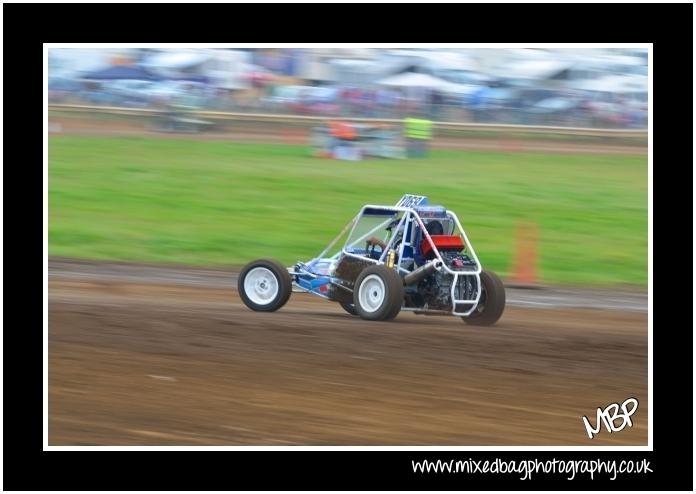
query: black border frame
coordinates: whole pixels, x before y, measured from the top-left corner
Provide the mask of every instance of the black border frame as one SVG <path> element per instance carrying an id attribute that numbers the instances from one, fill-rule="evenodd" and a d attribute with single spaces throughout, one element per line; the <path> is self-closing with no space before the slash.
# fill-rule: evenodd
<path id="1" fill-rule="evenodd" d="M 654 188 L 654 239 L 668 238 L 670 247 L 689 245 L 678 237 L 684 227 L 667 229 L 670 221 L 684 221 L 686 215 L 678 200 L 692 195 L 678 190 L 687 183 L 684 163 L 692 163 L 692 109 L 693 4 L 352 4 L 4 4 L 5 164 L 5 222 L 9 289 L 5 292 L 4 371 L 4 487 L 13 490 L 363 490 L 499 490 L 503 489 L 634 490 L 691 490 L 693 462 L 692 424 L 692 332 L 688 325 L 676 335 L 661 324 L 678 325 L 679 307 L 692 307 L 692 288 L 686 288 L 683 258 L 670 277 L 664 259 L 655 262 L 655 285 L 670 288 L 656 292 L 654 337 L 654 452 L 355 452 L 349 451 L 327 452 L 169 452 L 42 452 L 42 344 L 43 240 L 38 225 L 43 212 L 42 171 L 42 42 L 328 42 L 412 42 L 416 39 L 445 43 L 564 42 L 611 42 L 654 43 L 654 185 L 665 188 L 669 207 L 658 201 L 658 188 Z M 639 476 L 624 475 L 612 482 L 606 478 L 567 480 L 562 476 L 537 475 L 532 481 L 519 481 L 516 475 L 485 476 L 448 474 L 413 474 L 410 460 L 493 459 L 649 459 L 653 473 Z M 658 222 L 656 214 L 664 211 L 665 220 Z M 655 252 L 666 251 L 657 240 Z M 679 387 L 670 397 L 671 383 Z M 264 22 L 239 22 L 249 18 Z"/>

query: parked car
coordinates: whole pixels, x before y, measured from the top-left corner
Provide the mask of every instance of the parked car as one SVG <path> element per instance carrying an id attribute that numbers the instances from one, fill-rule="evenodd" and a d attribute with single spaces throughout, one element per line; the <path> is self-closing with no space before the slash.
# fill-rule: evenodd
<path id="1" fill-rule="evenodd" d="M 103 83 L 102 87 L 106 93 L 108 93 L 115 102 L 122 106 L 131 107 L 142 107 L 147 106 L 149 99 L 148 91 L 152 88 L 155 83 L 151 81 L 132 79 L 123 79 Z"/>
<path id="2" fill-rule="evenodd" d="M 293 112 L 298 114 L 321 115 L 336 115 L 340 107 L 337 102 L 338 90 L 333 88 L 323 87 L 304 87 L 299 93 L 296 101 L 291 101 L 287 103 L 289 109 Z"/>
<path id="3" fill-rule="evenodd" d="M 48 101 L 54 103 L 59 103 L 64 101 L 74 95 L 77 95 L 81 89 L 79 82 L 66 78 L 57 78 L 49 78 L 48 83 Z"/>
<path id="4" fill-rule="evenodd" d="M 274 90 L 272 95 L 261 98 L 261 108 L 266 111 L 278 111 L 283 113 L 287 113 L 319 115 L 332 115 L 337 113 L 339 106 L 337 103 L 338 90 L 334 88 L 309 86 L 278 86 Z"/>
<path id="5" fill-rule="evenodd" d="M 276 111 L 287 112 L 290 104 L 293 104 L 299 102 L 301 93 L 305 88 L 305 86 L 278 86 L 273 89 L 272 95 L 263 97 L 260 99 L 261 109 L 268 111 Z"/>
<path id="6" fill-rule="evenodd" d="M 188 100 L 191 106 L 200 107 L 205 107 L 208 103 L 208 89 L 206 85 L 202 83 L 177 80 L 164 80 L 166 81 L 157 82 L 144 89 L 144 94 L 150 104 L 157 106 L 172 104 L 177 101 Z"/>

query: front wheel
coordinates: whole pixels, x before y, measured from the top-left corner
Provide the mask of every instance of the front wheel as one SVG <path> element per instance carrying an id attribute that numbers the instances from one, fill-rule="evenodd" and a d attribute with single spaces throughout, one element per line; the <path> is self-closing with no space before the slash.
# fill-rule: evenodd
<path id="1" fill-rule="evenodd" d="M 255 311 L 270 312 L 278 310 L 288 301 L 292 291 L 292 281 L 290 275 L 285 267 L 277 261 L 269 259 L 264 259 L 251 262 L 242 269 L 238 279 L 238 290 L 240 297 L 246 306 Z"/>
<path id="2" fill-rule="evenodd" d="M 482 290 L 478 305 L 469 316 L 464 316 L 463 319 L 467 324 L 481 326 L 489 326 L 495 324 L 501 317 L 505 308 L 506 298 L 504 286 L 501 280 L 495 273 L 488 271 L 482 271 L 480 275 Z"/>

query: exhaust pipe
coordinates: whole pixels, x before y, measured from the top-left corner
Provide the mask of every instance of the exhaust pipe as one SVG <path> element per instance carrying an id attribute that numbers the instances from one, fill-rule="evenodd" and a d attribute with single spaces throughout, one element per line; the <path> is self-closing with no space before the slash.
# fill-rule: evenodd
<path id="1" fill-rule="evenodd" d="M 440 269 L 442 263 L 438 260 L 433 260 L 410 273 L 404 276 L 403 280 L 403 284 L 406 286 L 414 284 L 419 282 L 431 274 L 435 271 Z"/>

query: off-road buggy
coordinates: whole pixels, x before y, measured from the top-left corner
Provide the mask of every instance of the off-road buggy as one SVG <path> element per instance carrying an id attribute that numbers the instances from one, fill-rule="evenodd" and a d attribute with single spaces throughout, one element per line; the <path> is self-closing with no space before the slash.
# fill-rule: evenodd
<path id="1" fill-rule="evenodd" d="M 505 306 L 505 291 L 502 282 L 493 272 L 483 271 L 472 246 L 456 215 L 442 206 L 429 204 L 426 196 L 404 195 L 395 206 L 365 205 L 320 255 L 308 262 L 298 262 L 290 269 L 271 259 L 255 260 L 242 269 L 238 281 L 239 294 L 244 303 L 254 311 L 276 311 L 287 302 L 293 290 L 306 292 L 338 303 L 350 314 L 369 320 L 392 320 L 402 311 L 411 311 L 417 314 L 449 314 L 462 317 L 469 324 L 492 325 L 501 317 Z M 341 249 L 334 253 L 330 252 L 339 241 L 343 241 Z"/>

